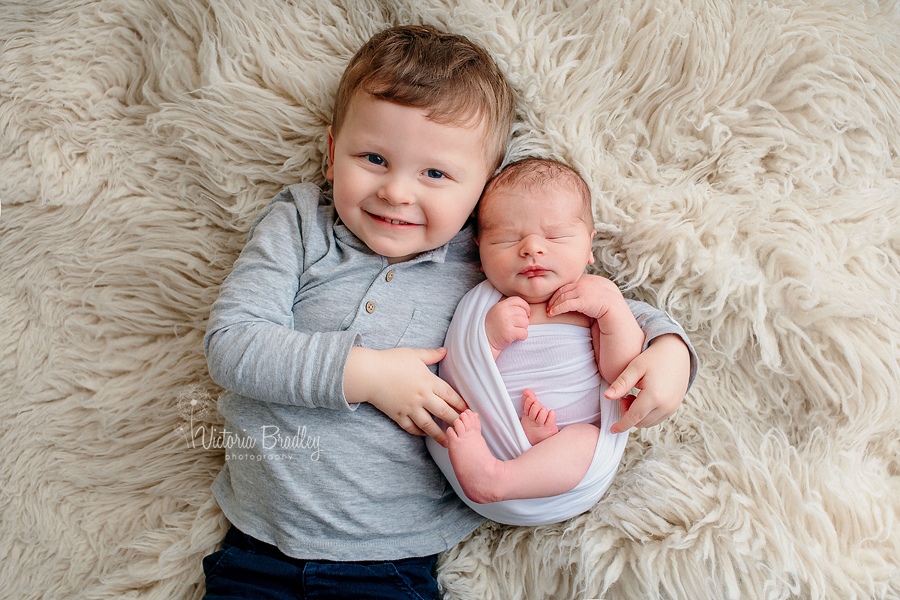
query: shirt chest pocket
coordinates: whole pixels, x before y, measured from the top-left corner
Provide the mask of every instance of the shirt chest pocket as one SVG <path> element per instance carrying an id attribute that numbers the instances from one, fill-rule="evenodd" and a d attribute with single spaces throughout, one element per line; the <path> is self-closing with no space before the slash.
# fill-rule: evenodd
<path id="1" fill-rule="evenodd" d="M 341 330 L 355 331 L 361 335 L 361 345 L 368 348 L 380 350 L 402 347 L 415 348 L 437 348 L 442 346 L 449 324 L 449 319 L 425 310 L 399 306 L 391 306 L 382 301 L 372 300 L 365 300 L 354 315 L 350 315 L 341 325 Z"/>
<path id="2" fill-rule="evenodd" d="M 412 314 L 405 328 L 396 345 L 398 347 L 421 348 L 438 348 L 443 345 L 445 336 L 450 323 L 449 318 L 419 309 L 414 309 Z"/>

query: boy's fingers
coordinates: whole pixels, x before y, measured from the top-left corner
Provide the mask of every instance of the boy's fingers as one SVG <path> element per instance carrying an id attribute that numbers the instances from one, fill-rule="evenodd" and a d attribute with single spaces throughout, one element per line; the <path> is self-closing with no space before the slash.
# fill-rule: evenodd
<path id="1" fill-rule="evenodd" d="M 635 361 L 632 361 L 619 376 L 607 389 L 604 393 L 604 396 L 609 399 L 616 399 L 631 391 L 640 381 L 644 376 L 645 372 L 642 368 L 635 366 Z"/>
<path id="2" fill-rule="evenodd" d="M 446 349 L 442 347 L 443 348 L 431 349 L 417 349 L 416 351 L 421 359 L 422 359 L 425 365 L 431 365 L 436 363 L 443 359 L 446 355 Z"/>
<path id="3" fill-rule="evenodd" d="M 447 435 L 437 423 L 432 419 L 430 415 L 427 415 L 424 422 L 421 425 L 422 435 L 427 435 L 431 437 L 443 447 L 447 447 L 448 443 Z"/>
<path id="4" fill-rule="evenodd" d="M 464 399 L 448 384 L 442 380 L 438 380 L 442 385 L 437 386 L 434 392 L 436 396 L 443 400 L 446 404 L 438 410 L 441 414 L 434 413 L 436 416 L 449 423 L 453 421 L 457 418 L 458 414 L 469 408 Z M 452 409 L 455 409 L 455 414 Z"/>
<path id="5" fill-rule="evenodd" d="M 422 436 L 429 435 L 421 428 L 420 428 L 412 418 L 408 418 L 405 424 L 400 424 L 401 428 L 407 432 L 413 435 Z"/>
<path id="6" fill-rule="evenodd" d="M 629 394 L 619 399 L 620 406 L 620 410 L 621 414 L 625 414 L 630 408 L 636 399 L 636 396 L 632 394 Z"/>
<path id="7" fill-rule="evenodd" d="M 622 433 L 629 430 L 633 427 L 637 427 L 645 418 L 647 414 L 643 412 L 644 408 L 639 396 L 622 415 L 622 418 L 610 428 L 610 433 Z"/>

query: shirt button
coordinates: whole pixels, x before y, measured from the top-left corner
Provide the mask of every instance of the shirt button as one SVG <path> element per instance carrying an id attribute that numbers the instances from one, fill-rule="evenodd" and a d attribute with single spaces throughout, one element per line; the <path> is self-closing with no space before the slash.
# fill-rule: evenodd
<path id="1" fill-rule="evenodd" d="M 393 270 L 391 270 L 386 273 L 385 280 L 388 282 L 392 281 L 394 274 Z"/>
<path id="2" fill-rule="evenodd" d="M 374 312 L 375 308 L 375 303 L 371 301 L 370 301 L 365 304 L 366 311 L 370 314 Z"/>

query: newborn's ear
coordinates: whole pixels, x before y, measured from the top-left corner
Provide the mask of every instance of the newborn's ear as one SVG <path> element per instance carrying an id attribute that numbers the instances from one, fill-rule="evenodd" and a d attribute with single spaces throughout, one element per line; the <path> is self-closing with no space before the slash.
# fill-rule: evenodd
<path id="1" fill-rule="evenodd" d="M 588 252 L 589 252 L 588 264 L 594 264 L 595 260 L 595 258 L 592 251 L 592 245 L 593 237 L 597 234 L 596 230 L 592 230 L 591 233 L 590 237 L 591 243 L 589 246 Z"/>

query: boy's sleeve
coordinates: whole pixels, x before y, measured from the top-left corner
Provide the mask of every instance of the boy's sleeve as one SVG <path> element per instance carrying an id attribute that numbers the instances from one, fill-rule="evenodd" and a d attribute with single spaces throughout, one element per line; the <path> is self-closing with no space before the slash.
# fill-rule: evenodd
<path id="1" fill-rule="evenodd" d="M 204 344 L 210 374 L 215 382 L 228 390 L 263 401 L 284 404 L 350 410 L 343 393 L 343 375 L 350 349 L 357 340 L 353 332 L 302 333 L 294 330 L 293 306 L 304 262 L 301 217 L 289 191 L 285 191 L 260 214 L 231 273 L 222 285 L 217 299 L 212 307 Z"/>
<path id="2" fill-rule="evenodd" d="M 698 358 L 693 347 L 681 326 L 671 318 L 668 314 L 640 301 L 625 299 L 629 306 L 634 316 L 645 335 L 645 340 L 642 350 L 646 350 L 654 339 L 667 334 L 675 334 L 679 336 L 688 348 L 690 359 L 690 375 L 688 389 L 692 386 L 698 370 Z"/>

